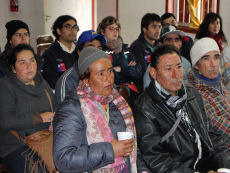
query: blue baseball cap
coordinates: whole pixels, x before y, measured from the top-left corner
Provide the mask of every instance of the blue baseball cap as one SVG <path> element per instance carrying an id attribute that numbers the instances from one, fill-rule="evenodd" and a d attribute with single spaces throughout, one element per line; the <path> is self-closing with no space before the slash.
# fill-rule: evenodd
<path id="1" fill-rule="evenodd" d="M 77 48 L 83 43 L 85 42 L 89 42 L 96 38 L 100 39 L 100 40 L 103 46 L 104 45 L 106 44 L 106 40 L 104 36 L 96 33 L 94 30 L 90 30 L 86 31 L 82 32 L 82 33 L 79 37 L 77 43 Z"/>

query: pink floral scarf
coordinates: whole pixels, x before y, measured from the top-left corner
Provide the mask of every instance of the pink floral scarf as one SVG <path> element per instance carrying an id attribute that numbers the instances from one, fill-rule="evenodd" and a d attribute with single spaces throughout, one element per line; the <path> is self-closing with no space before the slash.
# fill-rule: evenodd
<path id="1" fill-rule="evenodd" d="M 89 88 L 85 85 L 83 81 L 80 81 L 77 89 L 77 93 L 80 101 L 83 114 L 85 118 L 87 124 L 87 128 L 86 132 L 87 140 L 89 145 L 94 143 L 103 142 L 111 142 L 114 138 L 109 126 L 105 119 L 106 113 L 102 105 L 108 103 L 112 101 L 115 105 L 120 111 L 124 119 L 126 126 L 126 130 L 134 133 L 134 138 L 135 142 L 134 145 L 134 149 L 130 157 L 131 166 L 132 170 L 132 173 L 137 173 L 136 161 L 137 157 L 137 152 L 136 131 L 132 112 L 126 101 L 120 95 L 114 88 L 112 94 L 106 97 L 102 97 L 96 94 Z M 117 173 L 124 172 L 124 173 L 128 172 L 127 167 L 123 158 L 124 157 L 117 157 L 114 164 L 110 164 L 108 165 L 93 171 L 96 173 L 113 172 Z"/>

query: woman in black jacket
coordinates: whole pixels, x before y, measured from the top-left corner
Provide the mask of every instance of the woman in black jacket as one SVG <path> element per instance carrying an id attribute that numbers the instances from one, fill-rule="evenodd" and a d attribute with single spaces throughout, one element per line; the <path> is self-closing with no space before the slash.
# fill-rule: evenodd
<path id="1" fill-rule="evenodd" d="M 142 68 L 140 64 L 132 53 L 130 52 L 127 44 L 124 44 L 122 39 L 120 36 L 121 27 L 119 21 L 115 18 L 112 16 L 107 16 L 102 20 L 97 29 L 97 33 L 104 35 L 107 40 L 107 43 L 104 49 L 106 53 L 108 53 L 111 59 L 111 60 L 113 67 L 115 77 L 114 81 L 116 85 L 127 85 L 126 87 L 129 92 L 130 88 L 135 91 L 137 92 L 137 87 L 131 82 L 135 79 L 139 78 L 142 72 Z"/>
<path id="2" fill-rule="evenodd" d="M 0 80 L 0 93 L 1 97 L 0 102 L 0 156 L 2 159 L 4 165 L 11 171 L 15 173 L 28 172 L 29 167 L 29 163 L 24 156 L 26 156 L 32 152 L 25 143 L 16 138 L 10 131 L 16 131 L 18 135 L 22 138 L 42 130 L 48 129 L 51 124 L 51 120 L 54 116 L 54 114 L 51 110 L 51 105 L 46 93 L 47 91 L 51 99 L 54 111 L 56 111 L 58 106 L 56 99 L 48 84 L 37 70 L 37 63 L 35 54 L 32 47 L 28 45 L 19 44 L 19 45 L 12 49 L 6 60 L 7 67 L 6 76 Z M 39 159 L 36 153 L 31 159 L 35 162 Z M 42 172 L 42 167 L 38 164 L 38 171 Z"/>

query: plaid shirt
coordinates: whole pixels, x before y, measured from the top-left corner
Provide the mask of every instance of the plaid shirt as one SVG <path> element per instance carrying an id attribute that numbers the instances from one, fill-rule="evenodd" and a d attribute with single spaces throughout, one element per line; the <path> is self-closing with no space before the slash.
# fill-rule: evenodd
<path id="1" fill-rule="evenodd" d="M 229 149 L 230 147 L 230 107 L 229 94 L 223 85 L 223 79 L 221 79 L 221 89 L 223 94 L 220 93 L 220 92 L 213 88 L 207 85 L 201 80 L 197 77 L 189 76 L 187 85 L 195 87 L 201 94 L 203 98 L 206 109 L 209 114 L 211 118 L 213 123 L 218 131 L 222 134 L 224 140 Z"/>

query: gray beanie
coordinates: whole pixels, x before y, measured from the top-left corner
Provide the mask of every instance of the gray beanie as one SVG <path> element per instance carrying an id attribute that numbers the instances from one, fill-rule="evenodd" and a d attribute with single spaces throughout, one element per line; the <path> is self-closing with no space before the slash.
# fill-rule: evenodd
<path id="1" fill-rule="evenodd" d="M 86 47 L 88 48 L 85 48 L 81 51 L 78 62 L 79 75 L 80 75 L 84 74 L 88 67 L 93 63 L 98 60 L 102 58 L 106 58 L 110 59 L 109 55 L 107 54 L 103 51 L 102 50 L 91 47 Z"/>
<path id="2" fill-rule="evenodd" d="M 196 42 L 195 43 L 191 49 L 190 54 L 191 59 L 192 63 L 192 67 L 194 67 L 194 66 L 199 60 L 199 59 L 207 53 L 211 51 L 218 51 L 220 54 L 220 51 L 218 46 L 215 40 L 211 38 L 207 37 L 201 39 Z"/>

